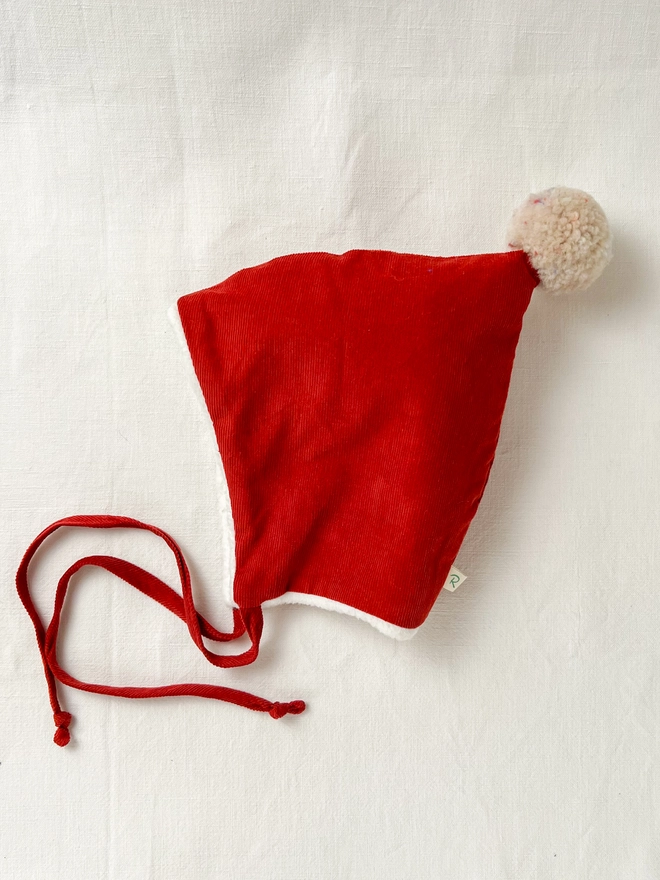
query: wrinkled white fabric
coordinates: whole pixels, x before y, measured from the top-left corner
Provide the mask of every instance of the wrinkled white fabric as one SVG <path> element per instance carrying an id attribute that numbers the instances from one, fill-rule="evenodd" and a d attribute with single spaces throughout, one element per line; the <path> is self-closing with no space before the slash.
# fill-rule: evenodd
<path id="1" fill-rule="evenodd" d="M 0 875 L 15 880 L 170 878 L 252 880 L 649 880 L 660 877 L 660 672 L 659 523 L 660 465 L 659 49 L 660 7 L 650 0 L 403 2 L 223 0 L 91 3 L 7 0 L 0 10 L 0 425 L 0 567 Z M 444 255 L 504 250 L 507 219 L 526 195 L 559 183 L 591 192 L 608 214 L 615 237 L 613 262 L 591 291 L 566 299 L 535 293 L 525 322 L 496 461 L 484 500 L 456 562 L 469 580 L 443 596 L 413 641 L 396 644 L 358 620 L 301 605 L 266 609 L 262 656 L 251 668 L 217 671 L 206 664 L 180 622 L 107 574 L 91 573 L 79 580 L 66 615 L 62 659 L 81 678 L 124 685 L 200 681 L 231 685 L 276 700 L 306 699 L 307 713 L 279 721 L 226 704 L 191 700 L 123 701 L 61 689 L 63 706 L 74 714 L 71 746 L 58 750 L 34 633 L 13 589 L 13 575 L 26 545 L 52 520 L 75 513 L 119 513 L 157 524 L 178 539 L 191 563 L 200 608 L 216 623 L 229 623 L 220 580 L 232 567 L 215 480 L 217 461 L 166 311 L 179 296 L 218 282 L 235 270 L 288 252 L 366 247 Z M 54 538 L 33 569 L 35 596 L 46 615 L 61 571 L 80 554 L 115 552 L 175 583 L 175 567 L 153 535 L 72 533 Z"/>

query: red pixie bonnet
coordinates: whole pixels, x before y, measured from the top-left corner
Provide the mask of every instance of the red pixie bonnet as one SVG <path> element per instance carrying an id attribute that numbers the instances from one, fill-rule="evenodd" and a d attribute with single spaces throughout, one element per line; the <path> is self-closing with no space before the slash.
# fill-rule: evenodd
<path id="1" fill-rule="evenodd" d="M 187 565 L 176 543 L 162 530 L 123 516 L 73 516 L 51 524 L 32 542 L 17 572 L 17 590 L 34 624 L 47 678 L 59 746 L 69 742 L 70 715 L 60 708 L 55 681 L 85 690 L 132 698 L 190 694 L 232 702 L 279 717 L 304 711 L 304 702 L 277 703 L 223 686 L 185 685 L 128 688 L 86 683 L 72 677 L 57 662 L 57 633 L 69 579 L 84 566 L 100 566 L 147 594 L 184 620 L 196 645 L 215 666 L 247 665 L 257 658 L 265 608 L 280 603 L 303 603 L 356 615 L 394 638 L 410 638 L 425 620 L 445 582 L 482 497 L 494 459 L 518 340 L 531 292 L 540 283 L 553 292 L 583 289 L 599 275 L 611 256 L 611 239 L 604 213 L 590 195 L 558 187 L 528 198 L 511 220 L 508 252 L 447 258 L 364 250 L 288 255 L 238 272 L 216 286 L 180 298 L 174 310 L 212 423 L 228 489 L 235 536 L 235 573 L 230 597 L 234 618 L 233 632 L 219 633 L 195 608 Z M 53 618 L 45 628 L 30 598 L 27 566 L 44 538 L 61 526 L 148 529 L 163 538 L 174 553 L 181 581 L 181 594 L 141 568 L 112 556 L 88 556 L 73 564 L 58 583 Z M 207 649 L 204 640 L 229 641 L 248 633 L 252 646 L 241 655 L 220 655 Z"/>

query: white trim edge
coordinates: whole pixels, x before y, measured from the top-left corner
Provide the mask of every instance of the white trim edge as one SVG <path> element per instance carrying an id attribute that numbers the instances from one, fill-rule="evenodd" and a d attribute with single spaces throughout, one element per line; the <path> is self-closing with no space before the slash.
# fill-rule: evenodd
<path id="1" fill-rule="evenodd" d="M 220 588 L 223 599 L 232 608 L 238 607 L 234 601 L 233 586 L 236 565 L 235 546 L 235 532 L 228 486 L 221 457 L 219 452 L 214 428 L 194 367 L 190 352 L 182 325 L 177 302 L 168 309 L 168 316 L 178 341 L 185 354 L 189 382 L 199 406 L 201 434 L 210 440 L 216 464 L 216 480 L 218 488 L 218 499 L 221 525 L 222 567 L 220 579 Z"/>
<path id="2" fill-rule="evenodd" d="M 289 591 L 276 598 L 262 602 L 262 608 L 270 607 L 285 604 L 302 604 L 316 607 L 326 610 L 342 613 L 356 618 L 371 625 L 382 634 L 399 641 L 406 641 L 412 638 L 418 631 L 419 627 L 411 629 L 398 626 L 368 613 L 341 602 L 312 594 L 301 593 Z"/>

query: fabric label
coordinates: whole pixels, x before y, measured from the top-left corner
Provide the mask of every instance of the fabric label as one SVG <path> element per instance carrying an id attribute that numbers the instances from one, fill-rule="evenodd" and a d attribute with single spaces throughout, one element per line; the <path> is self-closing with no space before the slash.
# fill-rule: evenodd
<path id="1" fill-rule="evenodd" d="M 445 590 L 453 592 L 465 581 L 467 576 L 460 572 L 456 567 L 452 566 L 443 588 Z"/>

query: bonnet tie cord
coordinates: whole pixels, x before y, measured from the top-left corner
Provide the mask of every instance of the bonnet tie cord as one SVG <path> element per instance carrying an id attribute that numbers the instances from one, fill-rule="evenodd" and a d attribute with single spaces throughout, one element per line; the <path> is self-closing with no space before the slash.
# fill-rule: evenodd
<path id="1" fill-rule="evenodd" d="M 70 741 L 69 727 L 72 715 L 61 709 L 57 694 L 57 681 L 80 690 L 125 698 L 146 698 L 172 696 L 195 696 L 229 702 L 257 711 L 267 712 L 274 718 L 280 718 L 287 714 L 299 714 L 305 710 L 305 703 L 299 700 L 288 703 L 272 702 L 239 690 L 222 686 L 188 683 L 151 687 L 124 687 L 87 683 L 74 678 L 59 665 L 57 658 L 57 641 L 62 609 L 71 577 L 87 565 L 102 568 L 131 585 L 166 608 L 186 623 L 192 639 L 202 653 L 214 666 L 228 668 L 250 664 L 257 658 L 263 625 L 261 607 L 233 609 L 234 627 L 231 633 L 218 632 L 197 610 L 194 603 L 189 570 L 179 546 L 167 533 L 158 528 L 128 517 L 100 515 L 66 517 L 51 524 L 38 535 L 25 552 L 16 575 L 17 592 L 32 621 L 41 655 L 56 727 L 54 742 L 63 747 Z M 58 582 L 51 621 L 46 630 L 32 601 L 28 581 L 28 567 L 38 548 L 48 536 L 61 527 L 106 528 L 134 528 L 151 532 L 164 540 L 175 556 L 182 589 L 182 596 L 158 578 L 132 563 L 112 556 L 96 555 L 81 558 L 67 569 Z M 203 642 L 203 637 L 218 642 L 235 640 L 247 632 L 252 644 L 250 648 L 238 655 L 218 655 L 208 650 Z"/>

